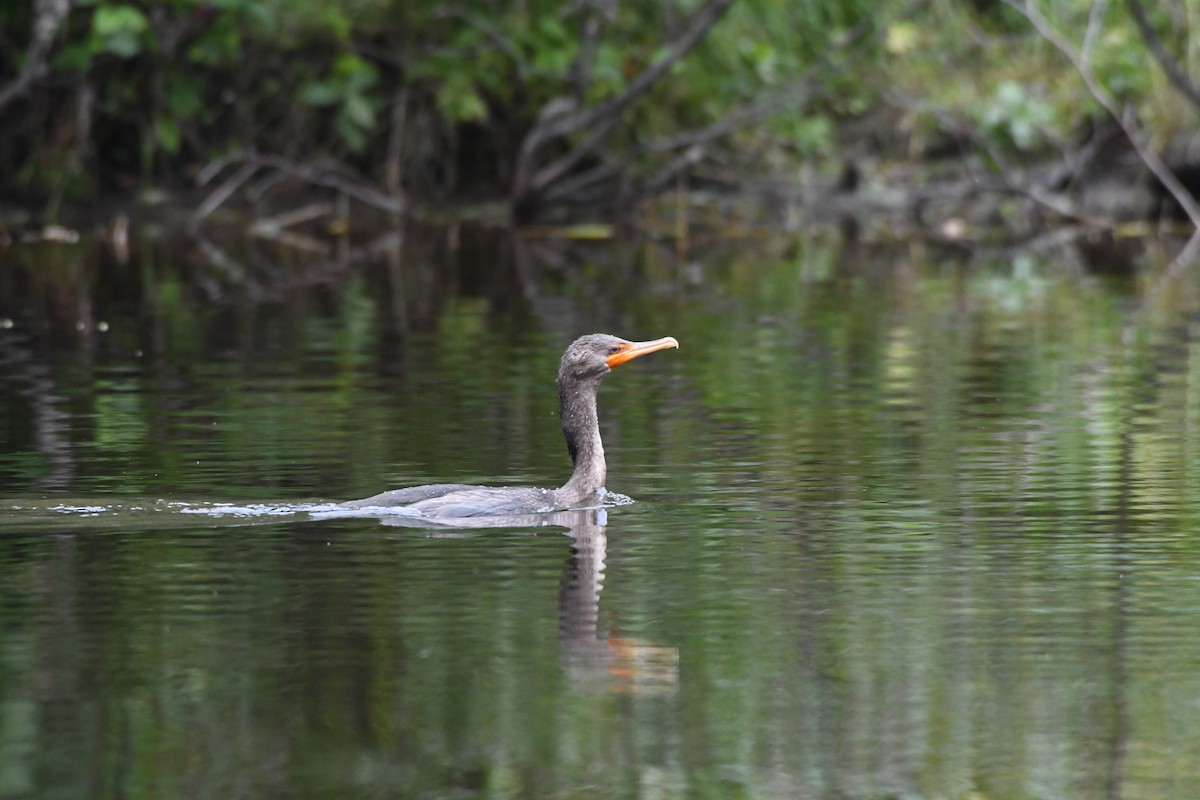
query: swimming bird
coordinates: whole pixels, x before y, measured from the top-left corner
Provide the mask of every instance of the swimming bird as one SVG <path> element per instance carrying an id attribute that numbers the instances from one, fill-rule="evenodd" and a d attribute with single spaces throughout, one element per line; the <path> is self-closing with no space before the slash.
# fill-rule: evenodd
<path id="1" fill-rule="evenodd" d="M 648 341 L 630 341 L 607 334 L 589 334 L 576 339 L 566 350 L 560 362 L 557 378 L 560 423 L 574 469 L 569 479 L 561 488 L 488 487 L 464 484 L 435 484 L 397 489 L 341 504 L 344 508 L 407 507 L 426 517 L 444 518 L 519 515 L 585 507 L 601 503 L 606 475 L 606 461 L 597 417 L 597 392 L 602 381 L 617 367 L 642 356 L 668 348 L 679 348 L 678 340 L 670 336 Z"/>

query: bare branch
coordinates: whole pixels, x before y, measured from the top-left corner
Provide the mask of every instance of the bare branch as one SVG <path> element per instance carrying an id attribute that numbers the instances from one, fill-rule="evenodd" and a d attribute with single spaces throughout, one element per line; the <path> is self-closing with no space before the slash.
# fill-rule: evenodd
<path id="1" fill-rule="evenodd" d="M 256 220 L 249 228 L 249 232 L 253 235 L 268 237 L 290 227 L 319 218 L 332 215 L 335 210 L 332 203 L 318 202 L 284 212 L 268 218 Z"/>
<path id="2" fill-rule="evenodd" d="M 995 146 L 991 138 L 972 120 L 955 115 L 938 108 L 926 108 L 926 113 L 933 115 L 944 127 L 951 127 L 962 132 L 993 164 L 998 174 L 998 181 L 975 178 L 980 189 L 1001 192 L 1024 197 L 1062 217 L 1094 227 L 1111 229 L 1115 224 L 1110 220 L 1094 218 L 1085 214 L 1068 199 L 1052 192 L 1049 187 L 1066 175 L 1071 175 L 1083 158 L 1091 158 L 1099 146 L 1096 142 L 1105 140 L 1095 136 L 1079 153 L 1065 155 L 1063 165 L 1053 171 L 1041 182 L 1019 180 L 1001 150 Z"/>
<path id="3" fill-rule="evenodd" d="M 600 38 L 604 23 L 612 18 L 614 11 L 614 0 L 585 0 L 582 4 L 580 27 L 580 43 L 574 60 L 570 69 L 570 82 L 577 102 L 584 103 L 587 87 L 591 81 Z"/>
<path id="4" fill-rule="evenodd" d="M 408 102 L 409 88 L 408 84 L 402 84 L 393 95 L 391 116 L 384 166 L 384 185 L 388 192 L 394 195 L 400 194 L 403 184 L 403 154 L 408 115 Z"/>
<path id="5" fill-rule="evenodd" d="M 200 170 L 195 179 L 197 186 L 204 186 L 216 178 L 226 167 L 243 159 L 245 154 L 239 153 L 228 154 L 215 159 Z"/>
<path id="6" fill-rule="evenodd" d="M 648 191 L 655 193 L 662 191 L 681 176 L 685 171 L 702 161 L 704 157 L 704 149 L 699 145 L 693 145 L 677 156 L 654 176 L 648 181 Z"/>
<path id="7" fill-rule="evenodd" d="M 307 183 L 332 189 L 373 207 L 393 213 L 402 214 L 409 212 L 409 205 L 404 199 L 388 195 L 363 180 L 327 169 L 301 164 L 279 156 L 249 153 L 239 157 L 227 157 L 225 164 L 240 160 L 244 163 L 235 174 L 222 183 L 198 208 L 194 215 L 198 220 L 207 217 L 221 205 L 259 169 L 268 168 L 277 170 Z"/>
<path id="8" fill-rule="evenodd" d="M 70 0 L 34 0 L 34 20 L 32 26 L 31 41 L 26 54 L 24 66 L 17 78 L 8 85 L 0 89 L 0 111 L 23 96 L 48 72 L 48 59 L 53 40 L 66 20 L 70 9 Z"/>
<path id="9" fill-rule="evenodd" d="M 373 207 L 394 213 L 406 213 L 409 209 L 408 203 L 401 198 L 389 196 L 363 180 L 348 176 L 340 175 L 331 170 L 300 164 L 278 156 L 268 155 L 256 155 L 252 157 L 253 163 L 283 171 L 305 182 L 333 189 Z"/>
<path id="10" fill-rule="evenodd" d="M 614 178 L 638 159 L 649 154 L 660 154 L 683 150 L 687 152 L 684 157 L 677 157 L 657 176 L 648 182 L 646 190 L 652 192 L 666 185 L 681 170 L 693 165 L 703 154 L 703 147 L 740 129 L 754 125 L 784 111 L 795 111 L 823 94 L 827 77 L 844 68 L 875 38 L 871 35 L 881 29 L 878 18 L 872 17 L 863 20 L 833 43 L 819 59 L 781 89 L 742 104 L 714 122 L 702 127 L 662 136 L 644 142 L 622 157 L 606 159 L 591 169 L 560 181 L 546 190 L 543 199 L 549 202 L 570 197 L 594 184 Z M 907 18 L 925 5 L 928 0 L 916 0 L 899 18 Z"/>
<path id="11" fill-rule="evenodd" d="M 1090 94 L 1116 121 L 1141 160 L 1184 210 L 1195 230 L 1191 239 L 1177 258 L 1177 262 L 1184 258 L 1191 259 L 1200 253 L 1200 206 L 1186 188 L 1147 143 L 1130 109 L 1121 107 L 1116 100 L 1100 82 L 1088 64 L 1082 60 L 1062 34 L 1049 23 L 1032 0 L 1019 3 L 1014 0 L 1003 1 L 1026 18 L 1038 32 L 1067 58 L 1078 72 Z"/>
<path id="12" fill-rule="evenodd" d="M 1168 53 L 1161 39 L 1154 29 L 1140 0 L 1127 0 L 1127 4 L 1142 37 L 1170 81 L 1196 108 L 1200 111 L 1200 90 L 1180 66 L 1177 60 Z"/>
<path id="13" fill-rule="evenodd" d="M 660 152 L 702 145 L 741 129 L 761 122 L 786 110 L 794 110 L 811 101 L 822 89 L 823 78 L 834 72 L 836 66 L 851 56 L 859 53 L 858 47 L 872 41 L 869 35 L 877 29 L 877 18 L 869 17 L 855 26 L 829 48 L 819 60 L 781 89 L 744 104 L 710 125 L 653 140 L 641 148 L 647 152 Z M 914 7 L 924 5 L 924 0 L 918 0 Z"/>
<path id="14" fill-rule="evenodd" d="M 194 219 L 201 220 L 207 218 L 231 197 L 258 169 L 258 165 L 250 161 L 246 161 L 233 175 L 228 178 L 212 192 L 208 196 L 194 212 Z"/>
<path id="15" fill-rule="evenodd" d="M 1093 4 L 1089 12 L 1088 22 L 1080 52 L 1080 61 L 1090 69 L 1092 54 L 1100 32 L 1104 14 L 1108 3 L 1102 0 Z"/>
<path id="16" fill-rule="evenodd" d="M 602 159 L 601 164 L 566 179 L 563 174 L 576 164 L 578 159 L 552 174 L 548 170 L 562 166 L 565 160 L 574 157 L 585 144 L 594 150 L 620 117 L 603 120 L 604 129 L 567 156 L 535 174 L 536 182 L 532 183 L 518 171 L 517 191 L 513 193 L 518 199 L 528 190 L 542 200 L 551 201 L 569 197 L 599 182 L 613 178 L 642 156 L 690 150 L 690 157 L 676 158 L 663 174 L 673 175 L 688 166 L 697 155 L 695 149 L 785 111 L 794 111 L 825 92 L 829 76 L 835 74 L 865 49 L 885 26 L 878 16 L 869 16 L 845 33 L 800 75 L 781 88 L 744 103 L 706 126 L 659 137 L 642 143 L 621 157 Z M 543 108 L 543 118 L 524 143 L 522 158 L 527 166 L 530 153 L 555 136 L 568 134 L 596 122 L 595 116 L 603 113 L 604 107 L 580 110 L 570 99 L 559 98 Z M 929 0 L 914 0 L 896 19 L 908 19 L 926 6 Z"/>
<path id="17" fill-rule="evenodd" d="M 699 43 L 735 0 L 711 0 L 692 15 L 682 34 L 669 45 L 665 54 L 635 77 L 622 94 L 596 106 L 553 116 L 530 131 L 522 145 L 518 160 L 515 194 L 518 198 L 539 193 L 590 154 L 603 142 L 626 110 L 638 100 L 684 56 Z M 540 169 L 535 168 L 536 155 L 547 142 L 587 129 L 589 133 L 566 154 Z"/>
<path id="18" fill-rule="evenodd" d="M 519 79 L 524 80 L 526 72 L 525 60 L 518 46 L 506 37 L 502 31 L 482 16 L 472 12 L 455 3 L 449 3 L 438 7 L 435 11 L 435 16 L 442 18 L 455 18 L 466 23 L 479 31 L 501 52 L 505 54 L 512 60 Z"/>
<path id="19" fill-rule="evenodd" d="M 597 184 L 613 179 L 622 174 L 630 162 L 625 159 L 604 159 L 597 165 L 589 169 L 565 178 L 547 189 L 543 197 L 545 201 L 550 202 L 571 198 Z"/>

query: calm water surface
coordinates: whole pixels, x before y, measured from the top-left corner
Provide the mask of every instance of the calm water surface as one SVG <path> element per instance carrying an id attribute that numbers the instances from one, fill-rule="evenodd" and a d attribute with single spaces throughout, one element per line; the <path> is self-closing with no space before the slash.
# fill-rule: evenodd
<path id="1" fill-rule="evenodd" d="M 719 243 L 692 259 L 653 245 L 572 245 L 466 236 L 455 246 L 406 236 L 364 256 L 298 258 L 249 244 L 169 243 L 147 235 L 124 264 L 98 245 L 29 247 L 0 255 L 0 797 L 830 798 L 1195 798 L 1200 777 L 1200 279 L 1144 265 L 1124 278 L 1095 273 L 1074 253 L 975 255 L 851 246 L 834 237 Z M 636 501 L 540 527 L 431 531 L 320 512 L 324 503 L 431 480 L 559 485 L 570 467 L 557 425 L 553 379 L 559 353 L 576 334 L 600 330 L 640 339 L 674 334 L 683 346 L 621 368 L 600 392 L 610 488 Z"/>

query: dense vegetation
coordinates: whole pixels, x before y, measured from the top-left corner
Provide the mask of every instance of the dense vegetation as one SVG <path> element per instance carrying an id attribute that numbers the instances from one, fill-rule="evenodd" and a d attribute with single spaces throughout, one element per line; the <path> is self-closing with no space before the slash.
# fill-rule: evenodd
<path id="1" fill-rule="evenodd" d="M 171 0 L 157 3 L 116 0 L 33 0 L 0 5 L 0 191 L 41 203 L 91 199 L 113 189 L 226 185 L 230 195 L 254 174 L 273 173 L 327 186 L 371 187 L 369 198 L 431 202 L 507 199 L 526 217 L 565 203 L 601 205 L 675 186 L 681 177 L 733 186 L 748 173 L 795 180 L 806 167 L 832 180 L 848 163 L 866 161 L 876 170 L 898 161 L 968 155 L 993 175 L 1036 157 L 1084 154 L 1085 133 L 1113 127 L 1097 88 L 1134 113 L 1150 149 L 1167 151 L 1176 132 L 1192 128 L 1198 97 L 1187 70 L 1200 52 L 1186 23 L 1195 16 L 1195 0 L 1175 0 L 1148 11 L 1135 1 L 1112 4 L 1065 0 L 1045 9 L 990 0 L 848 0 L 635 0 L 528 0 L 512 3 L 495 0 Z M 1090 90 L 1049 32 L 1061 31 L 1094 80 Z"/>

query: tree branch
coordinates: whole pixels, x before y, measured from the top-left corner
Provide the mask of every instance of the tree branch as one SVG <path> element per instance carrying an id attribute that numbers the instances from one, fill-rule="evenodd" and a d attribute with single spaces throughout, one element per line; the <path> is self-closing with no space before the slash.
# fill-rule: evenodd
<path id="1" fill-rule="evenodd" d="M 711 28 L 735 0 L 710 0 L 692 15 L 684 31 L 668 48 L 664 56 L 637 75 L 620 95 L 596 106 L 558 114 L 541 114 L 541 120 L 525 137 L 518 158 L 514 194 L 518 201 L 538 194 L 589 155 L 602 143 L 627 109 L 643 96 L 680 59 L 700 43 Z M 585 129 L 589 132 L 566 154 L 539 169 L 536 164 L 536 156 L 546 143 Z M 559 101 L 553 99 L 548 106 Z"/>
<path id="2" fill-rule="evenodd" d="M 456 18 L 476 29 L 488 39 L 497 49 L 505 54 L 512 60 L 519 80 L 524 81 L 526 76 L 526 67 L 525 60 L 518 46 L 504 35 L 502 31 L 496 26 L 491 24 L 485 17 L 475 14 L 455 3 L 449 3 L 438 7 L 434 12 L 435 18 Z"/>
<path id="3" fill-rule="evenodd" d="M 685 157 L 675 157 L 664 171 L 647 183 L 647 191 L 653 192 L 675 176 L 677 172 L 698 162 L 703 156 L 703 146 L 741 129 L 759 123 L 785 110 L 794 111 L 822 94 L 824 79 L 861 52 L 863 46 L 874 40 L 873 33 L 883 28 L 875 16 L 864 20 L 848 31 L 799 76 L 780 89 L 746 102 L 732 110 L 720 119 L 701 127 L 658 137 L 642 143 L 620 158 L 606 160 L 589 170 L 561 181 L 545 191 L 544 200 L 551 201 L 567 198 L 585 188 L 618 175 L 641 157 L 686 150 Z M 899 18 L 907 18 L 925 5 L 927 0 L 916 0 Z"/>
<path id="4" fill-rule="evenodd" d="M 1168 53 L 1161 39 L 1153 27 L 1140 0 L 1127 0 L 1127 4 L 1142 37 L 1170 81 L 1196 108 L 1200 111 L 1200 90 L 1179 65 L 1178 61 Z"/>
<path id="5" fill-rule="evenodd" d="M 26 54 L 24 67 L 16 78 L 8 85 L 0 89 L 0 111 L 26 94 L 32 87 L 34 83 L 42 78 L 48 70 L 48 57 L 54 38 L 68 16 L 70 8 L 70 0 L 35 0 L 30 44 Z"/>
<path id="6" fill-rule="evenodd" d="M 270 168 L 310 184 L 329 188 L 356 199 L 365 204 L 391 213 L 402 214 L 410 212 L 410 208 L 405 199 L 388 195 L 365 181 L 351 176 L 339 174 L 335 171 L 298 163 L 276 155 L 248 153 L 235 157 L 227 157 L 220 162 L 225 165 L 241 161 L 243 166 L 206 198 L 194 214 L 196 219 L 203 219 L 212 213 L 229 198 L 232 194 L 261 168 Z M 212 170 L 203 171 L 211 176 Z"/>
<path id="7" fill-rule="evenodd" d="M 587 87 L 591 80 L 600 38 L 604 23 L 613 17 L 614 9 L 614 0 L 586 0 L 582 5 L 579 33 L 580 43 L 569 73 L 570 81 L 576 101 L 581 104 L 585 101 Z"/>
<path id="8" fill-rule="evenodd" d="M 870 34 L 878 29 L 875 17 L 868 17 L 849 31 L 800 76 L 790 81 L 787 86 L 739 106 L 724 117 L 706 126 L 668 136 L 663 136 L 649 142 L 641 149 L 645 152 L 660 152 L 702 145 L 741 129 L 765 120 L 785 110 L 794 110 L 813 99 L 819 92 L 818 75 L 828 75 L 836 64 L 834 56 L 843 57 L 855 52 L 857 47 L 871 40 Z M 918 0 L 916 6 L 924 5 L 924 0 Z"/>
<path id="9" fill-rule="evenodd" d="M 1177 263 L 1194 258 L 1200 253 L 1200 207 L 1188 190 L 1145 141 L 1130 109 L 1121 107 L 1117 101 L 1099 81 L 1090 67 L 1074 50 L 1058 30 L 1049 23 L 1032 0 L 1019 3 L 1015 0 L 1002 0 L 1027 19 L 1039 33 L 1066 57 L 1078 72 L 1090 94 L 1119 125 L 1140 159 L 1180 205 L 1196 230 L 1176 259 Z"/>
<path id="10" fill-rule="evenodd" d="M 1107 6 L 1106 0 L 1100 0 L 1094 2 L 1089 11 L 1088 20 L 1083 42 L 1080 48 L 1080 62 L 1090 69 L 1092 54 L 1101 30 L 1104 13 Z"/>

